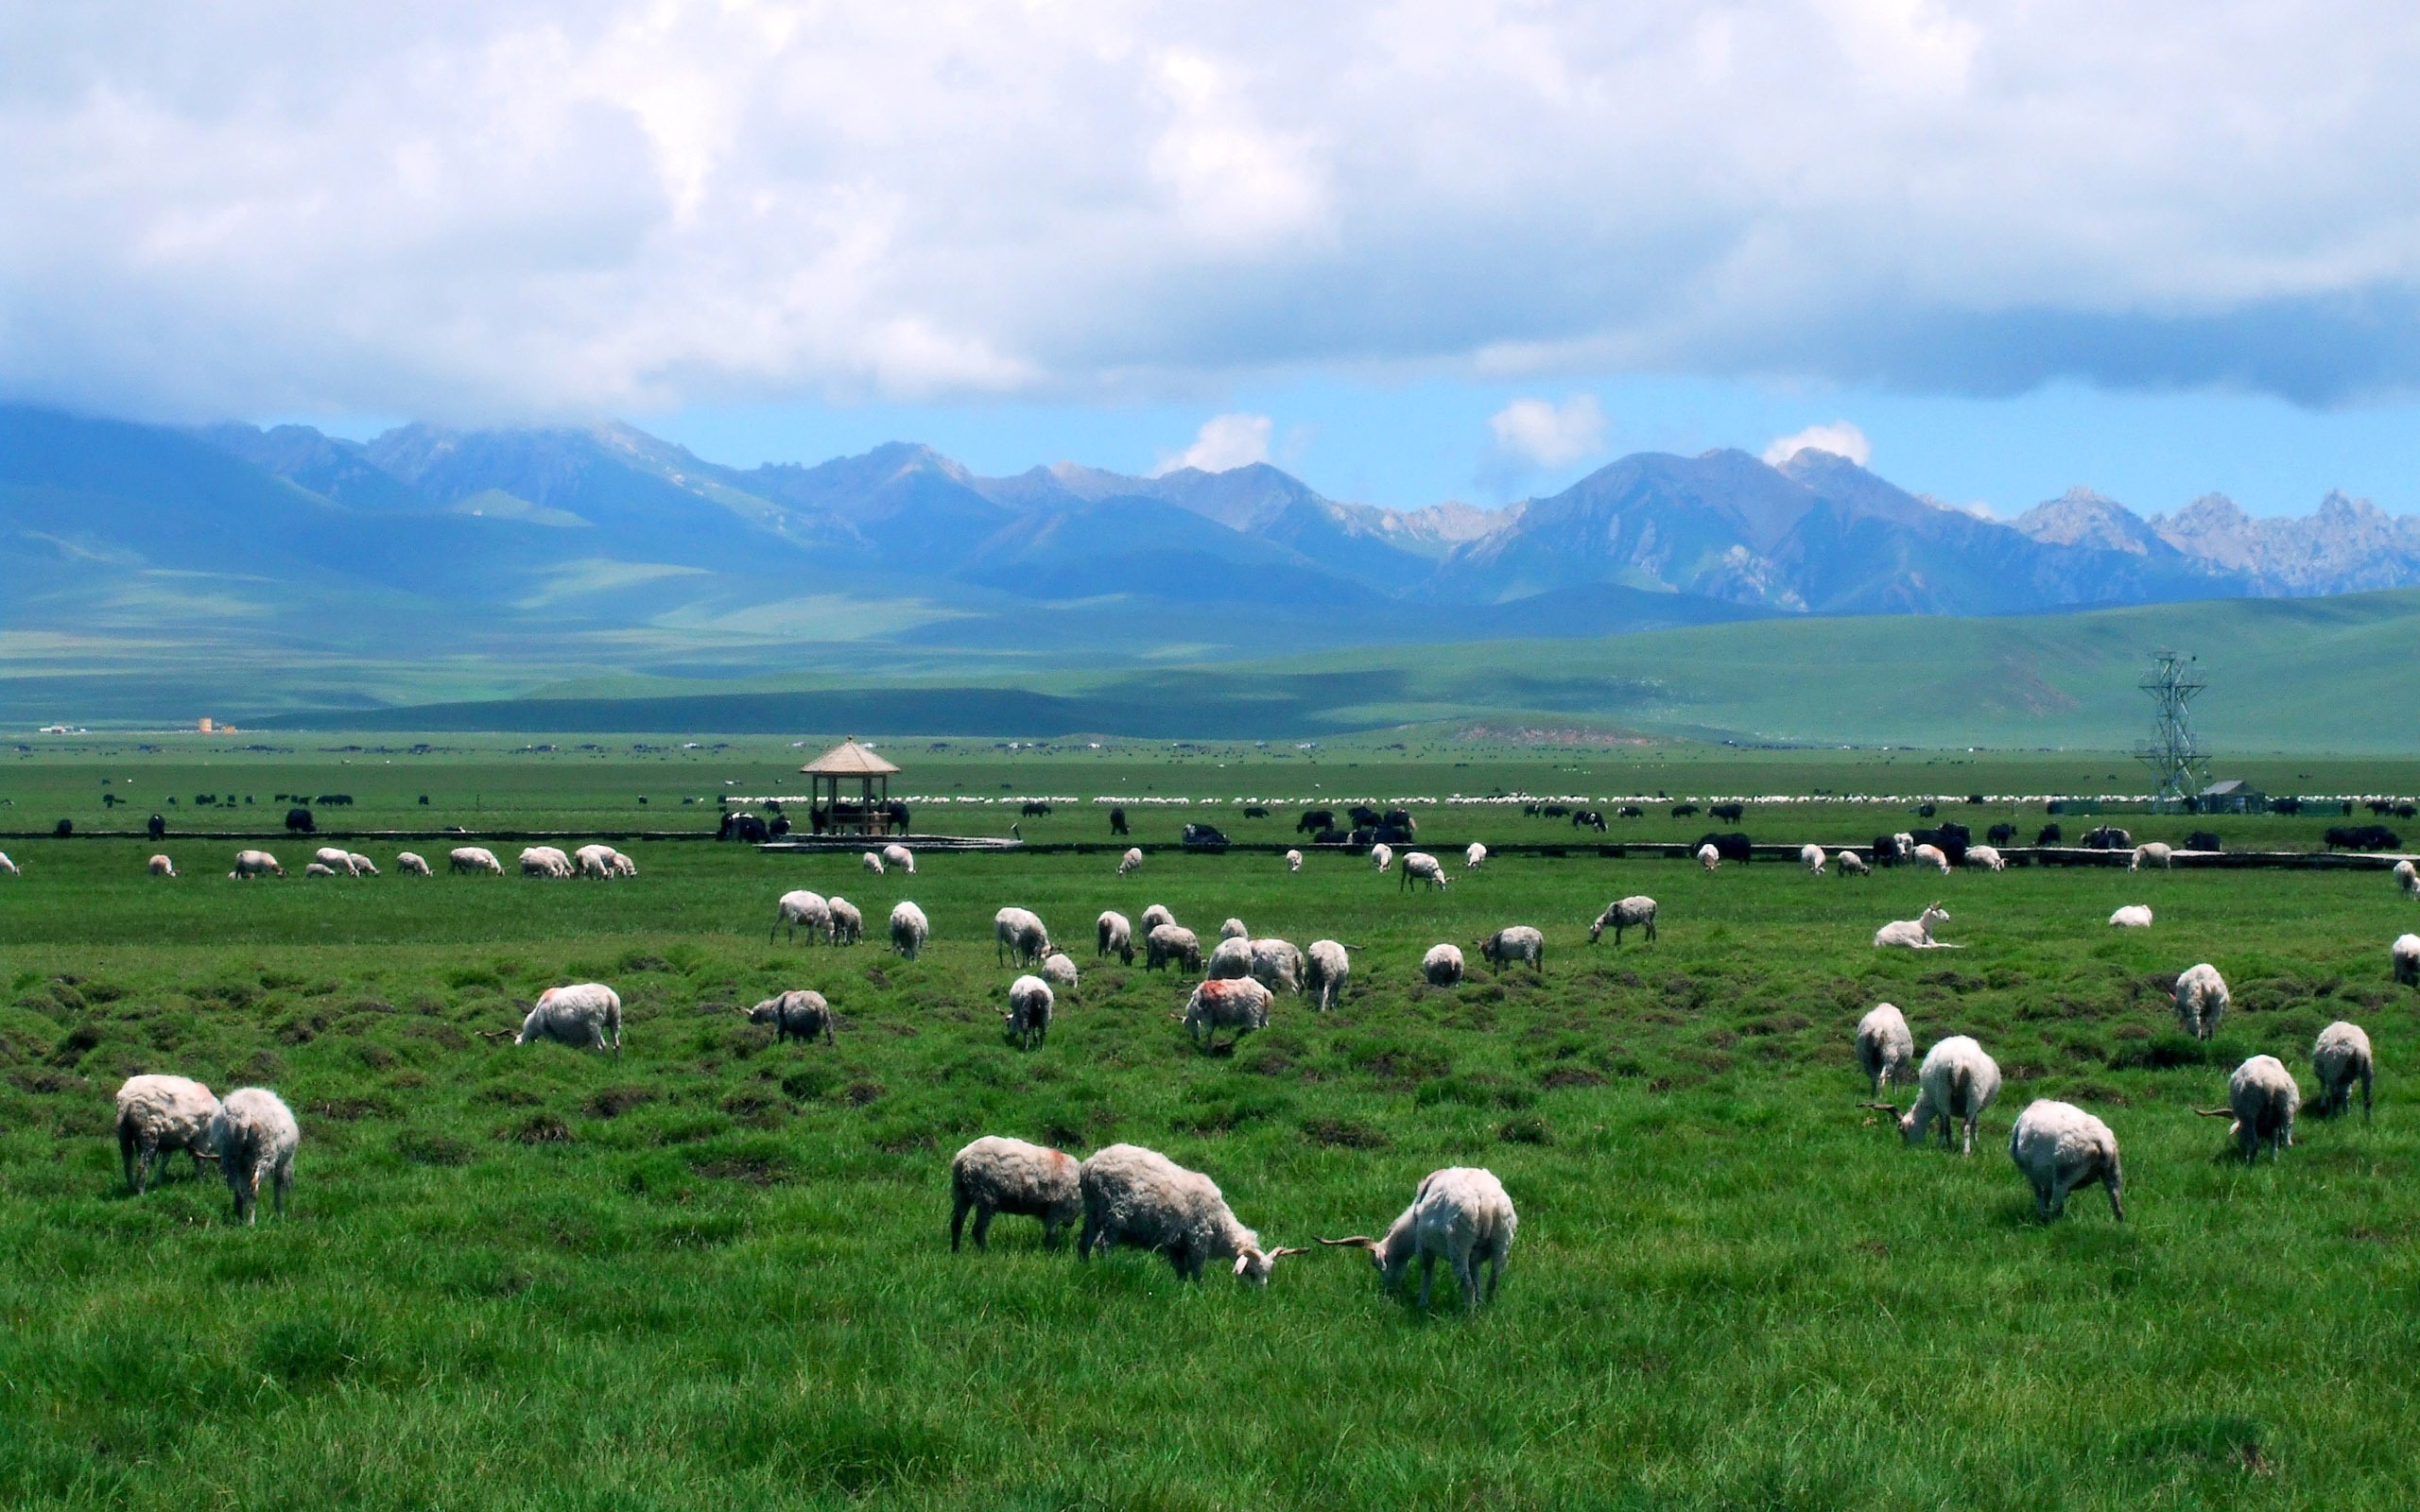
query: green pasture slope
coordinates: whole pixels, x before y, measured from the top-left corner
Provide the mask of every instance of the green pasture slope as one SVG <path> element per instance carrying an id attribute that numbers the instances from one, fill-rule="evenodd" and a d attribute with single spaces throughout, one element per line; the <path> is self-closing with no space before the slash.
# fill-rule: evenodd
<path id="1" fill-rule="evenodd" d="M 915 877 L 700 843 L 632 843 L 639 877 L 612 885 L 470 878 L 229 882 L 223 840 L 173 838 L 185 878 L 148 879 L 145 840 L 14 842 L 0 899 L 0 1503 L 14 1507 L 1439 1506 L 2409 1506 L 2415 1499 L 2420 1031 L 2385 948 L 2418 914 L 2381 873 L 2053 872 L 1813 880 L 1792 868 L 1505 857 L 1441 892 L 1405 893 L 1355 856 L 1158 855 L 1122 881 L 1101 854 L 931 854 Z M 1132 1140 L 1208 1172 L 1270 1244 L 1379 1229 L 1434 1167 L 1487 1164 L 1514 1194 L 1523 1223 L 1501 1296 L 1476 1317 L 1384 1297 L 1361 1256 L 1330 1250 L 1285 1260 L 1264 1292 L 1128 1252 L 1084 1266 L 1004 1217 L 987 1255 L 946 1248 L 948 1155 L 984 1131 L 1086 1149 Z M 1156 902 L 1207 933 L 1235 914 L 1262 933 L 1354 944 L 1356 985 L 1332 1016 L 1283 1000 L 1271 1029 L 1205 1057 L 1170 1022 L 1188 983 L 1092 958 L 1093 916 Z M 224 1187 L 182 1163 L 141 1199 L 124 1193 L 110 1128 L 110 1091 L 138 1069 L 278 1088 L 305 1128 L 288 1215 L 233 1228 Z M 1850 1027 L 1878 999 L 1905 1007 L 1921 1040 L 1975 1033 L 2009 1076 L 1974 1156 L 1906 1148 L 1860 1108 Z M 2366 1026 L 2382 1061 L 2376 1119 L 2307 1120 L 2286 1159 L 2246 1169 L 2207 1119 L 2234 1063 L 2268 1050 L 2304 1075 L 2316 1031 L 2341 1016 Z M 2124 1142 L 2128 1222 L 2091 1191 L 2045 1227 L 2003 1149 L 2015 1112 L 2046 1094 L 2098 1110 Z M 1007 1046 L 989 917 L 1010 902 L 1038 909 L 1086 971 L 1041 1050 Z M 765 938 L 775 895 L 799 885 L 846 894 L 873 920 L 913 897 L 938 933 L 923 960 Z M 630 1007 L 621 1057 L 486 1041 L 548 984 L 611 982 Z M 1423 950 L 1521 920 L 1547 930 L 1545 974 L 1476 969 L 1459 990 L 1418 983 Z M 846 1018 L 837 1046 L 772 1044 L 735 1008 L 796 985 L 823 989 Z M 2206 958 L 2234 984 L 2237 1007 L 2209 1047 L 2178 1038 L 2161 994 L 2167 975 Z M 1643 890 L 1662 900 L 1661 938 L 1589 947 L 1584 924 L 1611 898 Z M 1959 951 L 1877 954 L 1872 929 L 1939 898 Z M 581 759 L 528 758 L 528 801 L 585 811 Z M 956 782 L 1027 784 L 1014 757 L 968 759 Z M 2155 929 L 2112 932 L 2108 912 L 2150 902 Z M 738 781 L 700 755 L 675 775 Z"/>

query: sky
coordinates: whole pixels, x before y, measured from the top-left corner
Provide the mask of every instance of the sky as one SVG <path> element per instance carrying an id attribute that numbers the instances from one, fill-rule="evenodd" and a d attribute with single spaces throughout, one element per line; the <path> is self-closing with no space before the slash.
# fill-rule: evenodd
<path id="1" fill-rule="evenodd" d="M 2396 5 L 1785 0 L 1641 4 L 1465 0 L 997 5 L 507 0 L 389 7 L 234 1 L 207 8 L 0 1 L 0 398 L 157 421 L 301 419 L 355 436 L 408 417 L 464 426 L 630 421 L 722 461 L 812 460 L 897 438 L 924 440 L 986 472 L 1067 458 L 1132 472 L 1272 460 L 1334 496 L 1399 507 L 1548 492 L 1632 449 L 1840 450 L 1910 489 L 2007 515 L 2081 484 L 2151 512 L 2222 490 L 2256 513 L 2306 512 L 2331 488 L 2420 512 L 2419 11 Z"/>

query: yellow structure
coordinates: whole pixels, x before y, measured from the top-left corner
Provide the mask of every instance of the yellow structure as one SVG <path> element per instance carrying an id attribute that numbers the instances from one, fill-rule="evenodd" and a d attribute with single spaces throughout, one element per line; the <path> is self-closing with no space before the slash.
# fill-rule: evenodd
<path id="1" fill-rule="evenodd" d="M 816 833 L 877 833 L 883 831 L 888 800 L 888 778 L 901 769 L 850 737 L 800 769 L 810 778 L 810 801 Z M 843 799 L 842 790 L 845 783 L 854 783 L 857 790 L 853 798 Z"/>

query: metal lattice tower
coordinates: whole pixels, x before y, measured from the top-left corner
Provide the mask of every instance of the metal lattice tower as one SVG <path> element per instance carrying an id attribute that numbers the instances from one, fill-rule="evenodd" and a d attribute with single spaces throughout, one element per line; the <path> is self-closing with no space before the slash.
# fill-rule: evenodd
<path id="1" fill-rule="evenodd" d="M 2155 652 L 2152 669 L 2138 686 L 2152 698 L 2156 708 L 2153 739 L 2136 744 L 2134 755 L 2151 770 L 2156 788 L 2156 800 L 2162 805 L 2189 802 L 2209 782 L 2205 757 L 2189 724 L 2189 704 L 2207 685 L 2197 674 L 2197 658 L 2183 657 L 2173 650 Z"/>

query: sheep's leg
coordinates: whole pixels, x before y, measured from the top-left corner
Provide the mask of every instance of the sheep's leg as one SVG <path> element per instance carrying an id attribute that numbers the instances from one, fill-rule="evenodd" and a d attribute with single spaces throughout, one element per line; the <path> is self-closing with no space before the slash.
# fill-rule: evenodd
<path id="1" fill-rule="evenodd" d="M 956 1194 L 953 1200 L 953 1209 L 950 1223 L 950 1247 L 954 1253 L 959 1251 L 962 1229 L 965 1217 L 972 1205 L 967 1197 L 961 1194 Z M 978 1247 L 980 1243 L 978 1228 Z"/>
<path id="2" fill-rule="evenodd" d="M 2363 1108 L 2365 1121 L 2370 1118 L 2372 1110 L 2372 1087 L 2373 1072 L 2365 1066 L 2360 1074 Z M 2346 1092 L 2346 1100 L 2349 1107 L 2349 1087 Z"/>
<path id="3" fill-rule="evenodd" d="M 1424 1251 L 1421 1256 L 1422 1280 L 1417 1300 L 1420 1307 L 1426 1311 L 1429 1304 L 1434 1266 L 1436 1257 L 1433 1252 Z"/>
<path id="4" fill-rule="evenodd" d="M 974 1240 L 977 1250 L 988 1250 L 988 1231 L 997 1210 L 988 1202 L 978 1204 L 976 1209 L 976 1219 L 974 1227 Z"/>
<path id="5" fill-rule="evenodd" d="M 1970 1114 L 1964 1122 L 1962 1154 L 1970 1158 L 1973 1154 L 1978 1129 L 1978 1115 Z"/>
<path id="6" fill-rule="evenodd" d="M 134 1162 L 134 1143 L 130 1131 L 122 1125 L 119 1130 L 119 1140 L 124 1178 L 130 1189 L 140 1195 L 142 1188 L 137 1178 Z"/>
<path id="7" fill-rule="evenodd" d="M 1080 1262 L 1088 1262 L 1098 1247 L 1100 1238 L 1100 1229 L 1092 1214 L 1088 1211 L 1080 1226 L 1076 1246 L 1076 1258 Z"/>
<path id="8" fill-rule="evenodd" d="M 280 1164 L 273 1174 L 273 1199 L 276 1215 L 282 1219 L 284 1211 L 284 1200 L 290 1186 L 292 1177 L 290 1162 Z"/>

